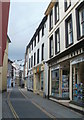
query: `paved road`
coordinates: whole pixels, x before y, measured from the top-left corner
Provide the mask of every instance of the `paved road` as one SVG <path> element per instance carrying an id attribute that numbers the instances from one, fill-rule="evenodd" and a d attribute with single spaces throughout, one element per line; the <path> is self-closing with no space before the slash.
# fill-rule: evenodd
<path id="1" fill-rule="evenodd" d="M 16 88 L 12 90 L 10 96 L 10 100 L 13 107 L 15 111 L 19 117 L 20 118 L 49 118 L 46 114 L 34 105 L 31 101 L 31 100 L 26 99 L 18 89 L 19 88 Z"/>
<path id="2" fill-rule="evenodd" d="M 84 120 L 83 117 L 84 119 L 84 116 L 83 115 L 72 110 L 68 108 L 58 104 L 58 103 L 51 101 L 41 97 L 41 96 L 35 94 L 31 92 L 27 91 L 24 89 L 20 89 L 16 87 L 12 90 L 11 90 L 9 98 L 14 110 L 11 111 L 20 118 L 45 118 L 42 120 L 46 120 L 46 118 L 50 119 L 52 118 L 56 118 L 55 120 L 60 120 L 57 118 L 64 118 L 63 120 L 67 120 L 65 118 L 69 118 L 69 120 L 75 120 L 73 119 L 79 120 Z"/>

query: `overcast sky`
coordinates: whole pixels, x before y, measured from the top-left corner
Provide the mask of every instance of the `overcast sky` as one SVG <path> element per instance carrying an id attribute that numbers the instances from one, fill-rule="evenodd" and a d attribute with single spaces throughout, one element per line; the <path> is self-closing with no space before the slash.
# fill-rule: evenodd
<path id="1" fill-rule="evenodd" d="M 49 4 L 49 2 L 52 0 L 46 0 L 46 3 L 45 0 L 39 0 L 39 2 L 38 2 L 34 0 L 36 2 L 33 2 L 33 0 L 31 2 L 29 1 L 22 2 L 21 0 L 17 0 L 20 2 L 11 2 L 10 7 L 9 17 L 8 30 L 8 34 L 10 38 L 11 42 L 11 44 L 9 44 L 9 57 L 11 60 L 24 59 L 24 55 L 26 47 L 29 41 L 32 37 L 35 31 L 42 19 L 44 15 L 45 11 L 47 8 Z"/>

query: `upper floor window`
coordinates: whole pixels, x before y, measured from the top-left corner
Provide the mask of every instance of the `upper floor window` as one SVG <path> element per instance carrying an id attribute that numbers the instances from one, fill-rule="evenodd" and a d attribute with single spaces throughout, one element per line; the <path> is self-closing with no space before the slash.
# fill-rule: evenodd
<path id="1" fill-rule="evenodd" d="M 39 48 L 37 51 L 37 65 L 39 62 Z"/>
<path id="2" fill-rule="evenodd" d="M 42 60 L 44 60 L 44 42 L 42 45 Z"/>
<path id="3" fill-rule="evenodd" d="M 60 39 L 59 28 L 55 33 L 55 53 L 56 55 L 59 51 L 60 53 Z"/>
<path id="4" fill-rule="evenodd" d="M 31 69 L 33 66 L 33 56 L 31 56 Z"/>
<path id="5" fill-rule="evenodd" d="M 38 32 L 38 43 L 40 40 L 40 32 Z"/>
<path id="6" fill-rule="evenodd" d="M 30 68 L 30 57 L 29 59 L 29 70 Z"/>
<path id="7" fill-rule="evenodd" d="M 77 10 L 77 28 L 78 34 L 78 38 L 82 38 L 80 37 L 84 36 L 84 2 L 82 2 Z"/>
<path id="8" fill-rule="evenodd" d="M 50 13 L 50 31 L 53 27 L 53 8 Z"/>
<path id="9" fill-rule="evenodd" d="M 42 38 L 44 35 L 44 25 L 42 28 Z"/>
<path id="10" fill-rule="evenodd" d="M 33 40 L 32 42 L 32 51 L 33 49 Z"/>
<path id="11" fill-rule="evenodd" d="M 34 53 L 34 67 L 36 64 L 36 53 Z"/>
<path id="12" fill-rule="evenodd" d="M 55 7 L 55 25 L 59 19 L 59 2 L 56 2 Z"/>
<path id="13" fill-rule="evenodd" d="M 50 58 L 53 57 L 54 53 L 54 49 L 53 42 L 53 34 L 50 38 Z"/>
<path id="14" fill-rule="evenodd" d="M 66 47 L 70 46 L 73 42 L 73 34 L 72 21 L 72 16 L 70 15 L 68 19 L 67 18 L 65 25 L 66 23 L 66 29 L 65 27 L 66 31 Z"/>
<path id="15" fill-rule="evenodd" d="M 68 10 L 68 9 L 71 5 L 71 0 L 64 0 L 65 7 L 65 11 Z"/>
<path id="16" fill-rule="evenodd" d="M 29 48 L 29 53 L 31 53 L 31 45 Z"/>
<path id="17" fill-rule="evenodd" d="M 36 39 L 35 37 L 34 44 L 34 48 L 36 45 Z"/>

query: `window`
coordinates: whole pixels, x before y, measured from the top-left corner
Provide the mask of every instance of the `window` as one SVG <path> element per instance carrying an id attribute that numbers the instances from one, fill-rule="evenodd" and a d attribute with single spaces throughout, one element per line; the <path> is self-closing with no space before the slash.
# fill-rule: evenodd
<path id="1" fill-rule="evenodd" d="M 34 53 L 34 67 L 36 64 L 36 53 Z"/>
<path id="2" fill-rule="evenodd" d="M 33 49 L 33 41 L 32 43 L 32 51 Z"/>
<path id="3" fill-rule="evenodd" d="M 65 7 L 65 11 L 68 10 L 68 9 L 71 5 L 71 0 L 66 0 L 64 1 Z"/>
<path id="4" fill-rule="evenodd" d="M 37 51 L 37 65 L 39 62 L 39 48 Z"/>
<path id="5" fill-rule="evenodd" d="M 31 69 L 33 66 L 33 56 L 31 56 Z"/>
<path id="6" fill-rule="evenodd" d="M 38 43 L 40 40 L 40 32 L 38 32 Z"/>
<path id="7" fill-rule="evenodd" d="M 82 37 L 83 35 L 84 37 L 84 2 L 82 2 L 80 6 L 79 7 L 78 9 L 77 7 L 77 30 L 78 32 L 77 31 L 78 35 L 78 39 Z"/>
<path id="8" fill-rule="evenodd" d="M 31 45 L 29 48 L 29 53 L 31 53 Z"/>
<path id="9" fill-rule="evenodd" d="M 44 25 L 42 28 L 42 38 L 44 35 Z"/>
<path id="10" fill-rule="evenodd" d="M 73 34 L 72 21 L 72 16 L 70 15 L 68 19 L 66 21 L 66 47 L 71 46 L 69 45 L 73 44 Z"/>
<path id="11" fill-rule="evenodd" d="M 55 32 L 55 54 L 57 54 L 60 50 L 60 40 L 59 29 Z"/>
<path id="12" fill-rule="evenodd" d="M 43 72 L 41 72 L 41 88 L 42 92 L 44 87 L 43 86 L 44 77 L 43 76 Z"/>
<path id="13" fill-rule="evenodd" d="M 35 37 L 34 44 L 34 48 L 36 45 L 36 39 Z"/>
<path id="14" fill-rule="evenodd" d="M 44 42 L 42 45 L 42 60 L 44 60 Z"/>
<path id="15" fill-rule="evenodd" d="M 53 27 L 53 10 L 51 10 L 50 15 L 50 31 Z"/>
<path id="16" fill-rule="evenodd" d="M 53 41 L 53 34 L 50 38 L 50 58 L 53 57 L 54 52 Z"/>
<path id="17" fill-rule="evenodd" d="M 55 25 L 59 19 L 59 4 L 60 3 L 56 2 L 55 7 Z"/>
<path id="18" fill-rule="evenodd" d="M 30 68 L 30 57 L 29 59 L 29 70 Z"/>

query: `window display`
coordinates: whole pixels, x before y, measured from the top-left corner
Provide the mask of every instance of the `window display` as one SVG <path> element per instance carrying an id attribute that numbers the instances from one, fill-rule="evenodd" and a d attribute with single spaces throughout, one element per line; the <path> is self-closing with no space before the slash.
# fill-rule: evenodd
<path id="1" fill-rule="evenodd" d="M 52 84 L 52 96 L 59 97 L 59 70 L 53 70 L 51 74 Z"/>
<path id="2" fill-rule="evenodd" d="M 82 63 L 83 62 L 79 63 L 75 65 L 74 64 L 72 68 L 73 76 L 73 101 L 76 101 L 74 102 L 81 104 L 79 105 L 84 105 L 84 62 Z"/>
<path id="3" fill-rule="evenodd" d="M 63 70 L 62 81 L 62 97 L 65 98 L 69 98 L 69 78 L 68 71 Z"/>

